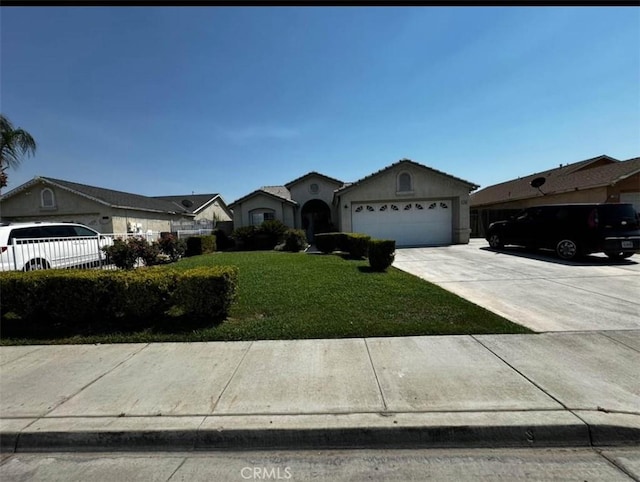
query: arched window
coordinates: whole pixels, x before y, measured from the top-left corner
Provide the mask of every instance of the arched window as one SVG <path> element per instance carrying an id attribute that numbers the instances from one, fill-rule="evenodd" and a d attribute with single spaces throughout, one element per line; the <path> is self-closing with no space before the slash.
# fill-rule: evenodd
<path id="1" fill-rule="evenodd" d="M 413 191 L 412 180 L 411 175 L 407 172 L 403 172 L 398 175 L 397 181 L 397 192 L 409 192 Z"/>
<path id="2" fill-rule="evenodd" d="M 54 208 L 55 206 L 55 197 L 53 191 L 49 188 L 45 188 L 41 190 L 41 207 L 44 208 Z"/>

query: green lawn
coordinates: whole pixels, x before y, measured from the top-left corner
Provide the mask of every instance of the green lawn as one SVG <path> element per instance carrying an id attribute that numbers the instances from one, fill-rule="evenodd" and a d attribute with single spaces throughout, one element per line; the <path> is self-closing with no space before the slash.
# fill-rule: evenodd
<path id="1" fill-rule="evenodd" d="M 231 310 L 229 318 L 217 326 L 181 330 L 153 327 L 141 332 L 125 334 L 74 337 L 55 341 L 54 343 L 183 341 L 283 339 L 460 334 L 525 333 L 530 331 L 432 284 L 394 268 L 389 268 L 386 273 L 371 272 L 367 261 L 348 260 L 336 255 L 317 255 L 264 251 L 218 253 L 185 259 L 170 267 L 180 269 L 212 265 L 234 265 L 239 267 L 239 285 L 238 300 Z M 18 340 L 3 340 L 3 344 L 21 342 Z"/>

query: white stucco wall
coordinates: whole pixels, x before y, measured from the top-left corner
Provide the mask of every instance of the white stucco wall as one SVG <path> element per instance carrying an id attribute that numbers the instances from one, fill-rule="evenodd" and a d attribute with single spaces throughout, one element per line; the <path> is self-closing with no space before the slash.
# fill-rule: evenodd
<path id="1" fill-rule="evenodd" d="M 405 200 L 435 200 L 446 199 L 452 201 L 452 236 L 454 244 L 465 244 L 469 242 L 470 230 L 469 201 L 469 186 L 445 175 L 410 164 L 400 164 L 376 176 L 364 181 L 359 185 L 339 195 L 337 208 L 338 212 L 340 231 L 352 232 L 352 203 L 369 201 L 384 202 L 401 202 Z M 403 172 L 411 174 L 413 191 L 401 193 L 397 191 L 397 183 L 398 175 Z"/>

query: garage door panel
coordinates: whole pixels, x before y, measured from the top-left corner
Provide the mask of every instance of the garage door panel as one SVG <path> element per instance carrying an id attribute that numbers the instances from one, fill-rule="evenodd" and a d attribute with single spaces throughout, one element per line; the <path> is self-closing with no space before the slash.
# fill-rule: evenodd
<path id="1" fill-rule="evenodd" d="M 450 244 L 452 237 L 452 225 L 451 202 L 447 200 L 419 200 L 388 203 L 354 203 L 352 222 L 354 232 L 365 233 L 377 238 L 390 239 L 395 239 L 398 246 L 440 244 Z"/>

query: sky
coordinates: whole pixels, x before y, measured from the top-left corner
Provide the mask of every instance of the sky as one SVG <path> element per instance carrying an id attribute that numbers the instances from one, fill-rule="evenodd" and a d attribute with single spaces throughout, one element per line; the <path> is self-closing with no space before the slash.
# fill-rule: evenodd
<path id="1" fill-rule="evenodd" d="M 9 172 L 9 184 L 4 193 L 39 175 L 151 196 L 219 192 L 228 204 L 264 185 L 282 185 L 313 170 L 347 182 L 356 181 L 405 157 L 474 183 L 482 187 L 603 154 L 622 160 L 640 156 L 640 7 L 309 7 L 0 7 L 0 109 L 13 124 L 30 132 L 38 144 L 36 155 Z"/>

